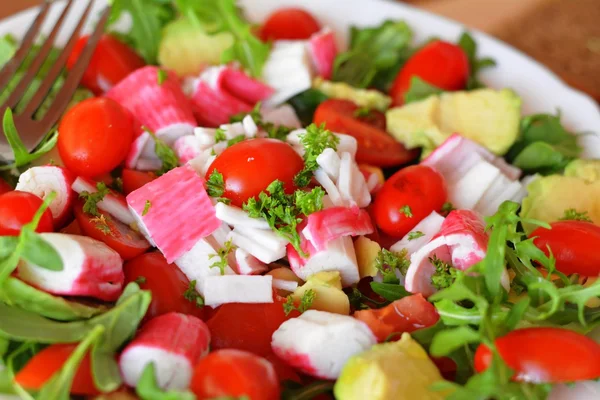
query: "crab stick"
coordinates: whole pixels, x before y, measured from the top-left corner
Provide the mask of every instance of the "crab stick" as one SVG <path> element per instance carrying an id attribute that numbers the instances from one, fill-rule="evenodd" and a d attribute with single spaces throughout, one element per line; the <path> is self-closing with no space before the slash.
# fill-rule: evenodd
<path id="1" fill-rule="evenodd" d="M 332 75 L 334 62 L 338 52 L 334 33 L 328 28 L 324 28 L 319 32 L 311 36 L 308 43 L 309 49 L 313 64 L 319 76 L 325 79 L 330 79 Z"/>
<path id="2" fill-rule="evenodd" d="M 121 222 L 127 225 L 132 225 L 135 221 L 135 219 L 128 207 L 125 197 L 111 190 L 103 199 L 97 203 L 99 209 L 106 212 L 114 217 Z M 89 193 L 97 193 L 97 183 L 87 178 L 77 177 L 73 183 L 72 188 L 76 193 L 80 194 L 85 191 Z"/>
<path id="3" fill-rule="evenodd" d="M 306 41 L 294 40 L 296 41 L 279 40 L 274 43 L 268 58 L 263 68 L 262 76 L 264 81 L 271 87 L 275 89 L 275 93 L 264 102 L 267 107 L 273 107 L 283 103 L 290 98 L 310 88 L 312 84 L 313 72 L 311 58 L 307 48 Z"/>
<path id="4" fill-rule="evenodd" d="M 204 301 L 207 306 L 215 307 L 222 304 L 233 303 L 273 303 L 272 275 L 256 275 L 252 276 L 248 275 L 218 275 L 206 277 L 204 287 Z"/>
<path id="5" fill-rule="evenodd" d="M 324 250 L 329 241 L 345 236 L 359 236 L 373 233 L 374 229 L 368 212 L 355 206 L 356 207 L 332 207 L 310 214 L 307 219 L 307 224 L 302 233 L 313 245 L 317 251 Z"/>

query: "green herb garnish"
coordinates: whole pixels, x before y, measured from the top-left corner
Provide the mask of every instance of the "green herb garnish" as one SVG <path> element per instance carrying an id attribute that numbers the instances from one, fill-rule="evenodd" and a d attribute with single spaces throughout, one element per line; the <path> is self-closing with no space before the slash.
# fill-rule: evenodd
<path id="1" fill-rule="evenodd" d="M 295 305 L 295 301 L 293 295 L 288 295 L 286 301 L 283 305 L 284 311 L 286 316 L 290 314 L 294 310 L 298 311 L 302 313 L 309 309 L 313 302 L 316 296 L 316 292 L 312 289 L 308 289 L 310 290 L 305 291 L 302 296 L 300 302 L 298 306 Z"/>
<path id="2" fill-rule="evenodd" d="M 297 187 L 304 187 L 308 186 L 313 176 L 314 171 L 318 168 L 317 158 L 327 147 L 336 150 L 339 143 L 339 137 L 338 137 L 330 131 L 326 129 L 324 124 L 318 126 L 313 123 L 306 128 L 306 132 L 299 135 L 300 141 L 304 148 L 305 149 L 304 158 L 305 165 L 303 170 L 298 173 L 294 178 L 294 182 Z"/>
<path id="3" fill-rule="evenodd" d="M 589 216 L 587 211 L 579 212 L 572 208 L 564 211 L 564 216 L 559 220 L 573 220 L 578 221 L 593 222 L 591 218 Z"/>
<path id="4" fill-rule="evenodd" d="M 220 274 L 223 275 L 225 274 L 225 271 L 228 266 L 228 258 L 229 254 L 233 251 L 235 247 L 233 245 L 231 239 L 224 243 L 224 247 L 218 250 L 216 254 L 210 254 L 209 259 L 217 257 L 220 259 L 216 261 L 209 267 L 212 268 L 217 268 L 220 270 Z"/>
<path id="5" fill-rule="evenodd" d="M 411 241 L 424 236 L 426 235 L 423 232 L 419 231 L 413 231 L 408 234 L 408 240 Z"/>
<path id="6" fill-rule="evenodd" d="M 109 189 L 104 182 L 97 182 L 96 187 L 97 191 L 91 193 L 87 191 L 83 191 L 79 194 L 79 198 L 85 200 L 83 207 L 83 211 L 88 214 L 97 217 L 101 216 L 98 210 L 98 203 L 104 199 L 104 197 L 110 193 Z"/>
<path id="7" fill-rule="evenodd" d="M 204 305 L 204 300 L 200 295 L 195 289 L 197 282 L 196 280 L 192 280 L 191 282 L 190 280 L 188 287 L 184 293 L 183 292 L 183 297 L 187 300 L 195 304 L 197 307 L 202 308 Z"/>
<path id="8" fill-rule="evenodd" d="M 406 205 L 405 205 L 400 208 L 400 212 L 404 214 L 406 217 L 411 218 L 413 217 L 412 210 L 410 206 Z"/>

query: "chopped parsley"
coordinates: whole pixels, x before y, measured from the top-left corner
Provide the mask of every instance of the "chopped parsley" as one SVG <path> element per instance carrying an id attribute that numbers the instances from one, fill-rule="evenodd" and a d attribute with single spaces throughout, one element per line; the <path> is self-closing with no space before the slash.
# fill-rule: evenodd
<path id="1" fill-rule="evenodd" d="M 443 215 L 447 215 L 448 214 L 452 211 L 456 209 L 451 202 L 445 202 L 442 207 L 441 210 L 441 212 Z"/>
<path id="2" fill-rule="evenodd" d="M 399 252 L 395 252 L 385 249 L 381 249 L 377 255 L 375 261 L 375 267 L 381 274 L 383 279 L 383 283 L 400 283 L 395 272 L 397 269 L 402 275 L 406 275 L 410 262 L 408 258 L 408 254 L 406 249 L 403 249 Z"/>
<path id="3" fill-rule="evenodd" d="M 312 289 L 308 289 L 310 290 L 305 291 L 302 296 L 299 304 L 297 306 L 293 295 L 287 296 L 287 300 L 283 305 L 284 311 L 286 316 L 290 314 L 294 310 L 298 311 L 302 313 L 309 309 L 313 302 L 316 296 L 316 292 Z"/>
<path id="4" fill-rule="evenodd" d="M 453 284 L 456 279 L 457 275 L 457 270 L 447 263 L 441 260 L 435 255 L 434 255 L 428 259 L 435 268 L 435 272 L 431 278 L 431 282 L 434 287 L 439 290 L 447 288 Z"/>
<path id="5" fill-rule="evenodd" d="M 148 200 L 146 200 L 144 207 L 144 208 L 141 215 L 144 216 L 148 213 L 151 207 L 151 202 Z"/>
<path id="6" fill-rule="evenodd" d="M 419 231 L 413 231 L 415 232 L 410 232 L 408 235 L 408 240 L 411 241 L 424 236 L 426 235 L 423 232 Z"/>
<path id="7" fill-rule="evenodd" d="M 121 177 L 116 177 L 111 185 L 113 189 L 121 193 L 123 193 L 123 181 Z"/>
<path id="8" fill-rule="evenodd" d="M 97 191 L 91 193 L 87 191 L 83 191 L 79 194 L 79 198 L 84 199 L 83 211 L 88 214 L 98 217 L 100 216 L 97 206 L 99 202 L 103 200 L 106 195 L 110 193 L 109 189 L 104 182 L 97 182 L 96 187 Z"/>
<path id="9" fill-rule="evenodd" d="M 164 70 L 159 68 L 157 72 L 157 81 L 159 85 L 161 85 L 166 81 L 168 77 L 168 73 Z"/>
<path id="10" fill-rule="evenodd" d="M 262 117 L 260 110 L 261 106 L 261 102 L 258 102 L 250 113 L 240 113 L 235 115 L 230 118 L 231 123 L 241 122 L 248 114 L 252 118 L 257 127 L 263 130 L 267 133 L 267 137 L 280 140 L 285 141 L 288 135 L 293 129 L 289 127 L 281 125 L 276 125 L 270 122 L 265 122 Z"/>
<path id="11" fill-rule="evenodd" d="M 183 297 L 187 300 L 193 303 L 198 307 L 200 308 L 204 306 L 204 300 L 196 290 L 195 287 L 197 282 L 196 280 L 192 280 L 191 282 L 190 280 L 188 287 L 184 293 L 183 292 Z"/>
<path id="12" fill-rule="evenodd" d="M 139 285 L 146 283 L 147 280 L 145 276 L 138 276 L 135 280 L 135 282 Z"/>
<path id="13" fill-rule="evenodd" d="M 301 214 L 305 215 L 309 215 L 322 209 L 323 208 L 323 204 L 322 200 L 325 194 L 325 192 L 320 188 L 314 188 L 309 192 L 307 191 L 297 190 L 294 195 L 295 197 L 295 205 L 299 210 Z"/>
<path id="14" fill-rule="evenodd" d="M 158 158 L 161 160 L 162 164 L 161 168 L 156 172 L 158 176 L 160 176 L 177 167 L 179 162 L 179 161 L 174 151 L 163 141 L 156 136 L 152 131 L 145 127 L 143 129 L 151 135 L 155 142 L 155 152 Z"/>
<path id="15" fill-rule="evenodd" d="M 94 223 L 96 228 L 106 235 L 113 235 L 112 230 L 109 225 L 108 222 L 107 217 L 103 214 L 99 214 L 99 215 L 91 219 L 90 221 Z"/>
<path id="16" fill-rule="evenodd" d="M 215 143 L 220 143 L 218 142 L 226 141 L 227 139 L 225 132 L 225 130 L 221 128 L 217 128 L 215 132 Z"/>
<path id="17" fill-rule="evenodd" d="M 332 148 L 336 150 L 339 143 L 339 138 L 329 130 L 325 129 L 325 125 L 318 126 L 314 123 L 306 128 L 306 132 L 299 135 L 300 141 L 304 148 L 305 149 L 304 158 L 305 165 L 303 170 L 298 173 L 294 178 L 294 182 L 297 187 L 307 187 L 312 179 L 314 171 L 319 167 L 316 160 L 319 155 L 327 148 Z"/>
<path id="18" fill-rule="evenodd" d="M 208 259 L 212 259 L 216 257 L 220 258 L 212 264 L 209 268 L 217 268 L 220 270 L 220 274 L 223 275 L 225 274 L 225 270 L 228 266 L 228 258 L 229 254 L 233 251 L 235 247 L 233 245 L 231 239 L 224 243 L 224 247 L 218 250 L 216 254 L 210 254 Z"/>
<path id="19" fill-rule="evenodd" d="M 587 211 L 579 212 L 576 210 L 572 208 L 571 208 L 564 211 L 564 216 L 559 220 L 573 220 L 578 221 L 593 222 L 591 218 L 589 216 Z"/>
<path id="20" fill-rule="evenodd" d="M 225 185 L 223 175 L 215 169 L 211 173 L 208 180 L 206 182 L 207 189 L 207 193 L 212 197 L 217 198 L 217 200 L 226 204 L 230 204 L 230 199 L 222 197 L 225 191 Z"/>
<path id="21" fill-rule="evenodd" d="M 231 139 L 230 138 L 227 142 L 228 147 L 234 146 L 233 145 L 245 140 L 246 138 L 247 137 L 243 134 L 240 134 Z"/>
<path id="22" fill-rule="evenodd" d="M 400 212 L 404 214 L 406 217 L 411 218 L 413 217 L 412 211 L 410 206 L 406 205 L 405 205 L 400 208 Z"/>

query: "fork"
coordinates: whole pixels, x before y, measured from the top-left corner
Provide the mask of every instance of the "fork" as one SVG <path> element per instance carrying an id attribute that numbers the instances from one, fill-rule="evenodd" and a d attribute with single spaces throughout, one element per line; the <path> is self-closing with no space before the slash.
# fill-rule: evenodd
<path id="1" fill-rule="evenodd" d="M 47 111 L 41 119 L 34 119 L 35 113 L 42 104 L 60 75 L 78 38 L 93 4 L 94 0 L 89 1 L 69 40 L 44 78 L 36 92 L 25 106 L 22 112 L 14 115 L 14 122 L 21 139 L 26 148 L 31 151 L 38 145 L 57 122 L 66 109 L 80 82 L 89 63 L 109 17 L 110 8 L 106 8 L 102 13 L 98 22 L 85 47 L 74 65 Z M 36 76 L 53 47 L 55 37 L 59 32 L 74 1 L 67 0 L 65 7 L 50 33 L 41 46 L 38 53 L 31 63 L 26 73 L 20 80 L 5 102 L 0 107 L 0 119 L 4 114 L 7 108 L 15 109 L 16 105 L 23 99 L 27 89 Z M 19 48 L 11 60 L 7 62 L 0 72 L 0 88 L 4 88 L 15 75 L 19 67 L 30 52 L 53 1 L 45 0 L 35 20 L 28 30 Z M 13 154 L 11 149 L 6 140 L 2 126 L 0 126 L 0 160 L 10 161 Z"/>

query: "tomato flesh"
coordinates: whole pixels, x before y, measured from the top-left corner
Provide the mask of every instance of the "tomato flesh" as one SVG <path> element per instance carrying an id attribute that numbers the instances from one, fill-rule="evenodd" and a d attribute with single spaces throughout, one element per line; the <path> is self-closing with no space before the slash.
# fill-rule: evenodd
<path id="1" fill-rule="evenodd" d="M 0 195 L 9 192 L 13 190 L 11 186 L 1 178 L 0 179 Z"/>
<path id="2" fill-rule="evenodd" d="M 92 98 L 84 101 L 71 108 L 63 117 L 59 126 L 58 150 L 61 158 L 67 168 L 76 174 L 84 177 L 93 178 L 109 172 L 120 164 L 125 158 L 130 148 L 134 136 L 132 119 L 128 112 L 115 101 L 105 98 Z"/>
<path id="3" fill-rule="evenodd" d="M 288 40 L 301 40 L 308 39 L 320 30 L 320 26 L 317 20 L 309 13 L 303 9 L 295 8 L 283 8 L 276 11 L 269 16 L 261 28 L 259 36 L 263 41 Z"/>
<path id="4" fill-rule="evenodd" d="M 352 136 L 359 142 L 356 157 L 357 163 L 365 163 L 376 166 L 388 167 L 400 165 L 409 162 L 418 155 L 418 151 L 409 151 L 385 131 L 377 127 L 382 122 L 366 123 L 363 116 L 359 118 L 355 116 L 359 107 L 351 101 L 336 99 L 329 99 L 320 104 L 316 110 L 312 121 L 318 125 L 325 124 L 326 128 L 334 132 L 347 134 Z"/>
<path id="5" fill-rule="evenodd" d="M 18 236 L 23 226 L 31 221 L 37 211 L 43 204 L 43 200 L 37 196 L 31 193 L 19 191 L 11 191 L 0 195 L 0 236 Z M 43 214 L 35 231 L 39 233 L 53 231 L 53 220 L 51 212 L 48 208 Z"/>
<path id="6" fill-rule="evenodd" d="M 294 192 L 296 188 L 293 181 L 294 177 L 304 166 L 304 161 L 293 149 L 289 144 L 275 139 L 251 139 L 235 144 L 227 149 L 214 160 L 206 174 L 207 181 L 214 170 L 222 174 L 225 182 L 225 190 L 224 197 L 230 199 L 233 205 L 240 207 L 250 198 L 256 197 L 274 181 L 279 180 L 283 182 L 285 192 L 289 194 Z"/>
<path id="7" fill-rule="evenodd" d="M 496 346 L 500 355 L 509 367 L 516 372 L 512 380 L 540 383 L 561 383 L 600 378 L 600 345 L 591 339 L 581 334 L 566 329 L 546 327 L 534 327 L 515 330 L 496 340 Z M 492 360 L 492 353 L 486 345 L 480 345 L 475 354 L 475 371 L 482 372 L 488 368 Z"/>
<path id="8" fill-rule="evenodd" d="M 148 183 L 156 179 L 156 175 L 152 172 L 146 172 L 138 171 L 130 169 L 123 169 L 122 174 L 123 188 L 123 192 L 127 195 L 132 192 L 138 189 Z"/>
<path id="9" fill-rule="evenodd" d="M 386 181 L 382 189 L 377 193 L 373 206 L 373 213 L 377 226 L 388 235 L 398 238 L 402 237 L 411 231 L 417 223 L 434 211 L 440 211 L 447 198 L 447 192 L 445 182 L 442 176 L 430 167 L 419 165 L 415 165 L 403 169 L 397 172 Z"/>

